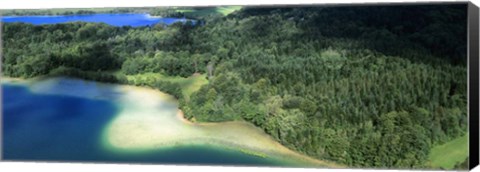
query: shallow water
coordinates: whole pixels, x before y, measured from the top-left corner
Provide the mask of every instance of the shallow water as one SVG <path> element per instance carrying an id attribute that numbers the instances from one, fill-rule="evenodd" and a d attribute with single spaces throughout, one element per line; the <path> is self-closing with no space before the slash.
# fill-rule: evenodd
<path id="1" fill-rule="evenodd" d="M 88 22 L 105 23 L 114 26 L 130 26 L 134 27 L 154 25 L 154 24 L 161 23 L 169 25 L 178 22 L 186 22 L 188 19 L 180 18 L 168 18 L 152 17 L 147 14 L 94 14 L 90 15 L 66 15 L 44 16 L 5 16 L 1 17 L 1 21 L 6 23 L 15 22 L 19 22 L 30 23 L 35 25 L 50 24 L 62 23 L 79 21 Z"/>
<path id="2" fill-rule="evenodd" d="M 3 143 L 3 160 L 46 161 L 73 161 L 106 162 L 155 163 L 163 164 L 167 163 L 180 164 L 254 165 L 259 166 L 284 166 L 288 164 L 277 160 L 250 155 L 234 150 L 208 145 L 176 146 L 167 149 L 136 151 L 116 151 L 105 147 L 102 141 L 103 131 L 108 124 L 118 115 L 120 107 L 117 102 L 106 98 L 114 99 L 119 93 L 113 88 L 90 82 L 83 82 L 79 80 L 72 80 L 64 78 L 46 82 L 26 85 L 2 83 Z M 66 94 L 65 87 L 73 88 L 69 90 L 83 90 Z"/>

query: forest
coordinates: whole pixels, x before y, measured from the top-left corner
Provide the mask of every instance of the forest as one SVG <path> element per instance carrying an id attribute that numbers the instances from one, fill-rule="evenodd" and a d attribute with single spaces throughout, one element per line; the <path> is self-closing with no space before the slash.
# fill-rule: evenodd
<path id="1" fill-rule="evenodd" d="M 466 5 L 397 5 L 385 6 L 281 7 L 245 7 L 228 15 L 210 15 L 202 18 L 204 25 L 195 25 L 190 22 L 173 24 L 166 27 L 160 24 L 142 27 L 116 27 L 105 24 L 79 22 L 49 25 L 35 25 L 24 23 L 3 23 L 2 30 L 3 47 L 2 70 L 4 76 L 26 78 L 63 75 L 106 82 L 147 86 L 169 93 L 179 99 L 180 106 L 189 120 L 200 122 L 216 122 L 238 120 L 251 122 L 262 129 L 276 140 L 289 148 L 315 158 L 333 161 L 353 167 L 428 168 L 428 157 L 431 148 L 466 134 L 468 121 L 467 114 L 467 20 Z M 146 73 L 154 73 L 166 76 L 185 78 L 197 74 L 205 74 L 208 80 L 198 91 L 185 95 L 178 83 L 153 79 L 147 82 L 138 83 L 129 81 L 126 77 Z"/>
<path id="2" fill-rule="evenodd" d="M 139 7 L 133 8 L 129 7 L 115 8 L 89 8 L 67 9 L 0 9 L 0 14 L 4 16 L 19 16 L 42 15 L 46 16 L 61 15 L 87 15 L 101 13 L 113 14 L 126 13 L 147 13 L 153 16 L 183 18 L 195 19 L 199 20 L 206 17 L 217 16 L 222 16 L 230 13 L 241 8 L 238 6 L 224 6 L 212 7 L 207 6 L 203 7 L 164 7 L 160 8 L 152 7 Z"/>

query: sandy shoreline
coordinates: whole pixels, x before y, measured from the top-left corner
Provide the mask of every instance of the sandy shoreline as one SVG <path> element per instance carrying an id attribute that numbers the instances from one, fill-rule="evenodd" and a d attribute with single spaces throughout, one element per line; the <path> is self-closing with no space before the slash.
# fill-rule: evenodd
<path id="1" fill-rule="evenodd" d="M 171 96 L 156 90 L 131 86 L 118 86 L 123 88 L 122 91 L 125 96 L 122 102 L 125 106 L 124 108 L 105 130 L 105 144 L 110 148 L 133 151 L 138 150 L 151 150 L 167 148 L 178 145 L 203 145 L 208 144 L 236 150 L 244 152 L 250 152 L 254 154 L 265 155 L 269 158 L 301 163 L 310 166 L 333 167 L 338 168 L 342 166 L 332 162 L 318 160 L 291 150 L 277 142 L 262 130 L 252 124 L 242 121 L 236 121 L 213 123 L 194 123 L 184 118 L 183 112 L 177 108 L 166 110 L 158 107 L 171 103 Z M 134 102 L 141 102 L 138 106 Z"/>
<path id="2" fill-rule="evenodd" d="M 1 76 L 0 79 L 2 83 L 5 82 L 9 83 L 22 82 L 27 82 L 27 80 L 20 78 L 16 78 Z"/>
<path id="3" fill-rule="evenodd" d="M 190 125 L 194 125 L 194 123 L 190 121 L 185 118 L 184 113 L 183 111 L 179 109 L 177 112 L 177 118 L 179 119 L 184 123 Z"/>
<path id="4" fill-rule="evenodd" d="M 62 94 L 66 92 L 70 95 L 91 98 L 96 98 L 107 99 L 116 103 L 119 109 L 119 113 L 105 127 L 102 134 L 101 143 L 109 150 L 119 152 L 139 152 L 160 149 L 166 149 L 180 145 L 188 146 L 191 145 L 212 145 L 234 150 L 253 155 L 289 162 L 297 162 L 303 166 L 315 166 L 337 168 L 344 167 L 333 162 L 318 160 L 291 150 L 277 142 L 262 130 L 247 122 L 237 121 L 214 123 L 193 123 L 185 118 L 183 112 L 178 109 L 177 101 L 171 96 L 155 89 L 125 85 L 106 84 L 80 80 L 71 79 L 73 83 L 63 82 L 62 78 L 58 78 L 42 80 L 28 80 L 13 78 L 2 77 L 2 82 L 6 80 L 22 84 L 26 84 L 29 88 L 39 88 L 39 93 L 56 94 Z M 83 84 L 89 87 L 84 87 L 93 90 L 79 91 L 75 93 L 70 93 L 73 89 L 84 88 L 75 86 Z M 56 87 L 51 86 L 60 83 L 65 84 L 64 86 Z"/>

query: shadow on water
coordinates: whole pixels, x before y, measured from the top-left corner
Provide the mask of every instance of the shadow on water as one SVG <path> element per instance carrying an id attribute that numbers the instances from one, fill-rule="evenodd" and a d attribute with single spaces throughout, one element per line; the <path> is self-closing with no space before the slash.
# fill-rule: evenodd
<path id="1" fill-rule="evenodd" d="M 32 94 L 28 89 L 21 86 L 13 86 L 3 85 L 3 133 L 4 147 L 3 157 L 6 159 L 19 160 L 23 159 L 28 160 L 86 160 L 90 157 L 97 157 L 101 150 L 98 144 L 98 139 L 101 135 L 100 131 L 103 127 L 116 113 L 116 108 L 112 103 L 101 100 L 92 100 L 68 96 Z"/>

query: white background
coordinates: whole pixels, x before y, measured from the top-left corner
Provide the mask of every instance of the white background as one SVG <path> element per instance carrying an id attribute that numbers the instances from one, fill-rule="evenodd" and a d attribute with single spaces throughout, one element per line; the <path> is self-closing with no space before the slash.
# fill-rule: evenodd
<path id="1" fill-rule="evenodd" d="M 175 1 L 153 0 L 0 0 L 0 9 L 27 9 L 50 8 L 76 8 L 99 7 L 130 7 L 153 6 L 187 6 L 202 5 L 247 5 L 270 4 L 320 4 L 345 3 L 350 4 L 388 2 L 429 2 L 429 0 L 335 0 L 267 0 L 202 0 L 179 0 Z M 256 167 L 231 167 L 209 166 L 187 166 L 165 165 L 142 165 L 120 164 L 105 164 L 83 163 L 49 163 L 15 162 L 0 162 L 0 171 L 4 172 L 9 171 L 22 171 L 75 172 L 87 172 L 102 171 L 129 172 L 133 171 L 142 172 L 156 171 L 154 172 L 167 171 L 191 171 L 200 172 L 204 171 L 213 172 L 245 172 L 243 171 L 254 172 L 256 171 L 263 172 L 273 171 L 278 172 L 317 172 L 321 171 L 332 172 L 339 172 L 354 171 L 361 172 L 384 171 L 402 171 L 400 170 L 377 170 L 355 169 L 316 169 L 294 168 L 278 168 Z M 475 4 L 480 5 L 479 0 L 472 0 Z M 480 172 L 480 167 L 473 170 Z M 450 2 L 452 1 L 437 0 L 435 1 Z"/>

